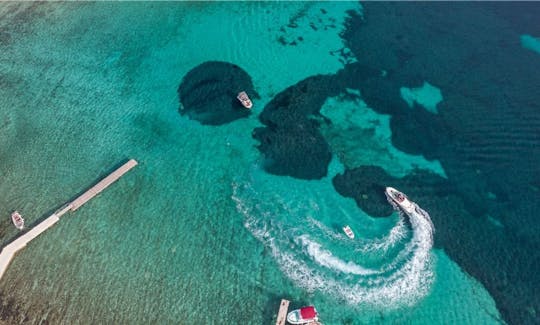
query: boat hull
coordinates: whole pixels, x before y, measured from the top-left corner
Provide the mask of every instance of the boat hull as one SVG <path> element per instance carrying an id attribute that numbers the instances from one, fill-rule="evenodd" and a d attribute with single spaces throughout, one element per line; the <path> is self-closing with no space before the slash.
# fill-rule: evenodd
<path id="1" fill-rule="evenodd" d="M 344 228 L 343 226 L 343 230 L 346 235 L 351 239 L 354 239 L 355 238 L 355 234 L 354 233 L 349 226 L 345 226 Z"/>
<path id="2" fill-rule="evenodd" d="M 245 108 L 250 109 L 252 108 L 253 104 L 246 92 L 242 91 L 243 92 L 238 93 L 237 98 Z"/>
<path id="3" fill-rule="evenodd" d="M 310 306 L 311 307 L 306 307 L 299 309 L 291 311 L 287 316 L 287 322 L 291 324 L 315 324 L 318 320 L 317 313 L 314 307 Z"/>
<path id="4" fill-rule="evenodd" d="M 24 227 L 24 220 L 22 216 L 16 211 L 11 214 L 11 218 L 14 225 L 17 229 L 22 230 Z"/>
<path id="5" fill-rule="evenodd" d="M 402 209 L 406 212 L 411 214 L 414 210 L 414 204 L 408 199 L 406 195 L 392 187 L 388 187 L 385 189 L 385 193 L 388 199 L 391 204 Z"/>

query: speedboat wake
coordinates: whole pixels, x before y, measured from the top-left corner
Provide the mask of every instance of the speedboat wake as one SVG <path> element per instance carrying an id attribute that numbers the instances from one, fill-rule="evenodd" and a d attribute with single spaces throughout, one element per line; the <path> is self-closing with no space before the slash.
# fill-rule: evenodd
<path id="1" fill-rule="evenodd" d="M 245 227 L 267 248 L 283 273 L 297 285 L 310 292 L 322 292 L 353 305 L 379 306 L 386 309 L 413 305 L 428 293 L 434 278 L 433 271 L 433 257 L 430 251 L 432 247 L 434 229 L 428 213 L 397 190 L 385 192 L 390 202 L 399 211 L 399 219 L 386 236 L 374 239 L 347 240 L 313 216 L 314 202 L 302 196 L 292 198 L 276 189 L 281 187 L 263 188 L 259 193 L 251 182 L 233 184 L 233 199 L 239 212 L 243 214 Z M 299 184 L 296 190 L 288 184 L 289 193 L 299 193 L 306 185 Z M 374 261 L 366 258 L 367 252 L 377 256 L 378 260 Z M 409 225 L 404 221 L 409 218 Z"/>

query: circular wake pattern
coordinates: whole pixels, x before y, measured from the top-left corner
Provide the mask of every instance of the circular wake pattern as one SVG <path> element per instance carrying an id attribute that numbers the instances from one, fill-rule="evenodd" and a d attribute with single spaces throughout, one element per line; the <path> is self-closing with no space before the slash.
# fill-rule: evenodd
<path id="1" fill-rule="evenodd" d="M 407 231 L 406 225 L 405 224 L 404 219 L 400 214 L 400 218 L 397 224 L 389 231 L 388 235 L 382 238 L 369 241 L 365 243 L 362 248 L 355 250 L 358 252 L 366 253 L 371 252 L 381 252 L 386 253 L 389 249 L 394 247 L 399 241 L 405 238 Z"/>
<path id="2" fill-rule="evenodd" d="M 232 198 L 236 203 L 237 210 L 245 216 L 245 227 L 268 248 L 279 267 L 295 284 L 309 292 L 320 291 L 352 305 L 363 305 L 387 308 L 396 308 L 413 305 L 428 293 L 434 278 L 430 250 L 433 244 L 433 226 L 428 214 L 414 212 L 407 216 L 399 211 L 399 220 L 384 236 L 372 239 L 364 238 L 363 234 L 358 234 L 354 240 L 349 239 L 342 231 L 336 230 L 319 220 L 326 211 L 321 212 L 316 203 L 307 198 L 285 196 L 282 189 L 274 191 L 266 187 L 259 192 L 251 182 L 233 184 L 233 193 Z M 289 192 L 298 194 L 303 183 L 298 189 L 290 186 L 286 187 Z"/>

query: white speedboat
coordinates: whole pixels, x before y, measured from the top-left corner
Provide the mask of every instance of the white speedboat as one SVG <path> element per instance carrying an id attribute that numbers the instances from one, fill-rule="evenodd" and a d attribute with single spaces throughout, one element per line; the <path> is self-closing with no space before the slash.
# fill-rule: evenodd
<path id="1" fill-rule="evenodd" d="M 351 229 L 350 226 L 347 225 L 343 227 L 343 230 L 348 237 L 352 239 L 354 239 L 355 235 Z"/>
<path id="2" fill-rule="evenodd" d="M 250 109 L 252 108 L 253 104 L 252 102 L 245 91 L 241 91 L 243 92 L 238 93 L 237 98 L 245 108 Z"/>
<path id="3" fill-rule="evenodd" d="M 407 196 L 401 192 L 392 187 L 386 187 L 385 193 L 389 202 L 393 205 L 402 209 L 407 213 L 411 213 L 413 212 L 415 208 L 415 204 L 409 200 Z"/>
<path id="4" fill-rule="evenodd" d="M 314 306 L 307 306 L 296 310 L 289 312 L 287 316 L 287 321 L 291 324 L 317 324 L 318 318 L 318 314 Z"/>
<path id="5" fill-rule="evenodd" d="M 13 223 L 17 229 L 22 230 L 24 227 L 24 219 L 21 214 L 17 211 L 15 211 L 11 214 L 11 218 Z"/>

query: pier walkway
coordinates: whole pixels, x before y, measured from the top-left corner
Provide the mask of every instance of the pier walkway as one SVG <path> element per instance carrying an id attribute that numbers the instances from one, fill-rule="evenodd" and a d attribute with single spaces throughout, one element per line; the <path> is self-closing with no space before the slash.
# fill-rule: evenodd
<path id="1" fill-rule="evenodd" d="M 70 203 L 65 205 L 21 236 L 3 248 L 0 254 L 0 280 L 9 265 L 9 264 L 17 252 L 23 248 L 32 240 L 59 221 L 60 217 L 69 211 L 75 211 L 118 179 L 131 169 L 137 165 L 136 161 L 132 159 L 117 169 Z"/>
<path id="2" fill-rule="evenodd" d="M 122 176 L 129 170 L 137 165 L 137 162 L 132 159 L 126 163 L 113 172 L 95 185 L 73 201 L 71 203 L 71 211 L 75 211 L 84 204 L 102 191 Z"/>
<path id="3" fill-rule="evenodd" d="M 276 323 L 276 325 L 284 325 L 286 324 L 286 320 L 288 309 L 290 302 L 289 300 L 283 299 L 281 301 L 280 307 L 277 318 Z"/>

